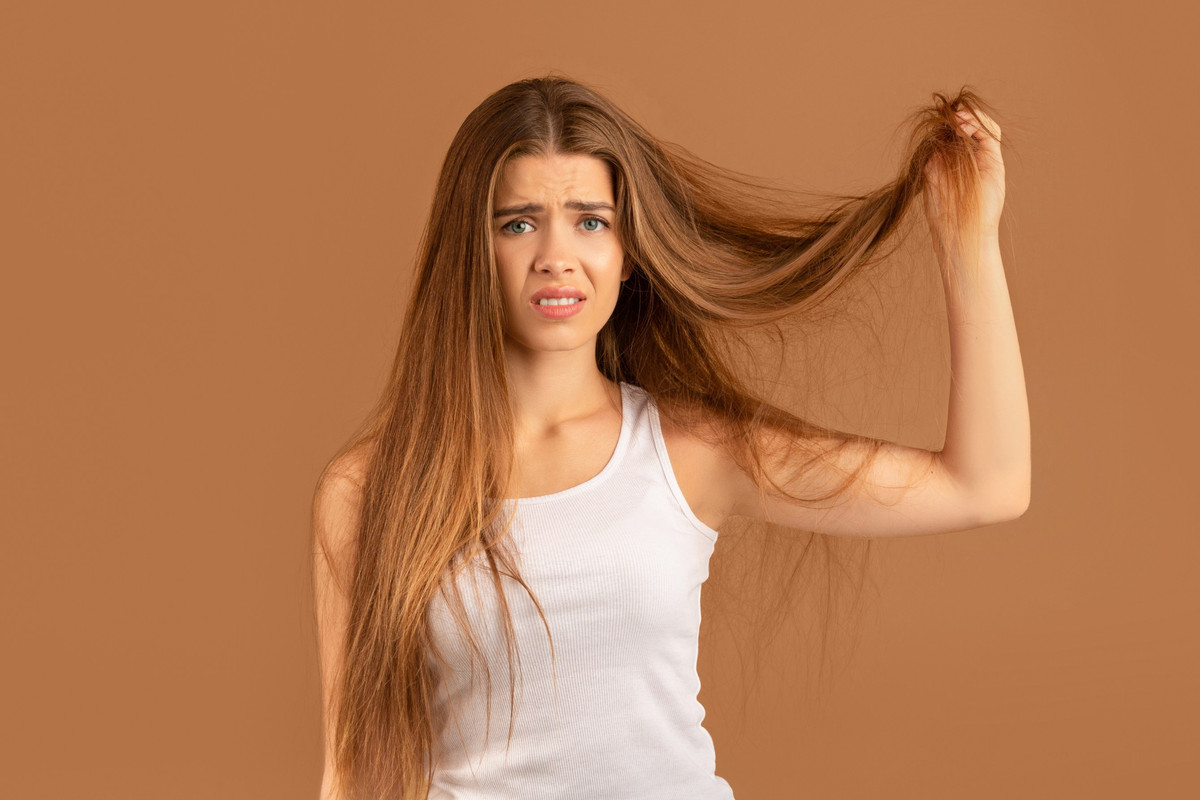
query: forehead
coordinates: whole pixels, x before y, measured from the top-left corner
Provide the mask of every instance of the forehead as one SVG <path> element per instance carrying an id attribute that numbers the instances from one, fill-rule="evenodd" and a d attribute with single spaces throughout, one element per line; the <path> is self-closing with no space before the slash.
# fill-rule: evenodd
<path id="1" fill-rule="evenodd" d="M 608 164 L 596 156 L 573 154 L 520 156 L 508 162 L 497 180 L 496 199 L 498 204 L 512 200 L 535 199 L 558 201 L 569 199 L 613 201 L 612 180 Z"/>

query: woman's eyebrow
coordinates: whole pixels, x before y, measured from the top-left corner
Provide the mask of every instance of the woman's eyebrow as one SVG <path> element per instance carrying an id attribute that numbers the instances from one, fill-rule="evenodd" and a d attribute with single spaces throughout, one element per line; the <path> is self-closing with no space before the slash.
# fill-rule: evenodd
<path id="1" fill-rule="evenodd" d="M 534 213 L 540 213 L 545 211 L 544 206 L 536 203 L 521 204 L 498 209 L 494 213 L 494 218 L 511 215 Z M 583 211 L 592 211 L 601 210 L 616 211 L 610 203 L 592 201 L 588 202 L 577 200 L 569 200 L 564 204 L 566 208 Z"/>

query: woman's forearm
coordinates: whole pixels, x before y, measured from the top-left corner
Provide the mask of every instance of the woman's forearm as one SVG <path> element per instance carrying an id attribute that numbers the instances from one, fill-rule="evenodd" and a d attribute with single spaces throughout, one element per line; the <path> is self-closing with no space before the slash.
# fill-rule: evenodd
<path id="1" fill-rule="evenodd" d="M 977 275 L 971 275 L 948 255 L 939 255 L 944 282 L 949 280 L 948 271 L 954 270 L 955 291 L 946 290 L 951 352 L 951 383 L 946 437 L 941 456 L 944 465 L 960 484 L 978 494 L 980 504 L 991 514 L 1007 517 L 1019 516 L 1028 507 L 1031 475 L 1030 423 L 1025 383 L 1015 323 L 996 233 L 988 233 L 981 240 Z"/>

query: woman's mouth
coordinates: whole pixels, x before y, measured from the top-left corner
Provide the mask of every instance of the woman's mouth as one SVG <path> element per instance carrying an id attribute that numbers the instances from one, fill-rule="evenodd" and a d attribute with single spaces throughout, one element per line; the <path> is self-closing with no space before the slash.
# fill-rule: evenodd
<path id="1" fill-rule="evenodd" d="M 572 316 L 580 312 L 587 299 L 580 298 L 544 298 L 539 301 L 530 303 L 534 310 L 545 318 L 550 319 L 564 319 Z"/>

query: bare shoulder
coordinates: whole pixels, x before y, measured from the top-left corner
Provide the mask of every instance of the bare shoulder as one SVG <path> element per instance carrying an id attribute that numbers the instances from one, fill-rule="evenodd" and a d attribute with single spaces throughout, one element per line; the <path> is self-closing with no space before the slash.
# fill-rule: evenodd
<path id="1" fill-rule="evenodd" d="M 343 578 L 349 573 L 351 556 L 359 524 L 362 499 L 371 452 L 370 445 L 360 445 L 336 456 L 327 463 L 317 482 L 312 501 L 312 528 L 314 555 L 331 567 L 337 578 Z"/>
<path id="2" fill-rule="evenodd" d="M 690 426 L 678 424 L 664 414 L 660 416 L 660 426 L 676 481 L 693 513 L 710 528 L 718 529 L 733 512 L 738 499 L 745 491 L 749 478 L 719 442 L 714 423 L 709 419 Z"/>
<path id="3" fill-rule="evenodd" d="M 324 468 L 318 482 L 318 490 L 332 487 L 347 489 L 351 486 L 361 487 L 365 485 L 365 480 L 374 446 L 369 442 L 364 442 L 338 454 L 329 461 Z"/>

